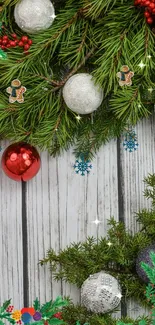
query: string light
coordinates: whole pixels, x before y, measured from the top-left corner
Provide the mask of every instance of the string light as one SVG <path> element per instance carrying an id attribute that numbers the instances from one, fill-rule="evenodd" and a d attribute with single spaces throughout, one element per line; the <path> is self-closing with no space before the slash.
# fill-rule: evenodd
<path id="1" fill-rule="evenodd" d="M 147 90 L 151 93 L 152 93 L 154 89 L 152 87 Z"/>
<path id="2" fill-rule="evenodd" d="M 119 292 L 116 296 L 121 299 L 122 298 L 122 294 L 120 293 Z"/>
<path id="3" fill-rule="evenodd" d="M 79 122 L 81 120 L 81 116 L 79 115 L 77 115 L 76 118 Z"/>
<path id="4" fill-rule="evenodd" d="M 153 57 L 151 55 L 147 55 L 147 58 L 150 59 Z"/>
<path id="5" fill-rule="evenodd" d="M 102 222 L 97 218 L 93 221 L 91 222 L 93 223 L 97 226 Z"/>
<path id="6" fill-rule="evenodd" d="M 142 60 L 138 66 L 142 69 L 147 65 L 143 63 L 143 62 Z"/>
<path id="7" fill-rule="evenodd" d="M 55 19 L 56 17 L 57 16 L 53 13 L 51 16 L 51 18 Z"/>
<path id="8" fill-rule="evenodd" d="M 109 247 L 112 246 L 112 242 L 111 244 L 110 240 L 107 244 Z"/>

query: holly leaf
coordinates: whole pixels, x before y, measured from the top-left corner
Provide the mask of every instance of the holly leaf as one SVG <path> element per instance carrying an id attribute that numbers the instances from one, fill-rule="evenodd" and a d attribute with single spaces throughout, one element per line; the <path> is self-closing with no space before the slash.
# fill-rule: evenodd
<path id="1" fill-rule="evenodd" d="M 52 300 L 44 304 L 41 308 L 40 312 L 42 313 L 43 317 L 49 315 L 47 316 L 51 316 L 60 310 L 60 308 L 61 308 L 68 305 L 70 303 L 66 300 L 62 299 L 62 298 L 63 297 L 59 296 L 54 300 L 56 301 L 52 301 Z"/>
<path id="2" fill-rule="evenodd" d="M 3 307 L 5 311 L 9 305 L 10 305 L 11 301 L 11 299 L 8 300 L 3 303 Z"/>
<path id="3" fill-rule="evenodd" d="M 66 306 L 70 303 L 69 302 L 61 297 L 62 296 L 58 296 L 55 300 L 56 301 L 52 302 L 52 308 L 58 308 Z"/>
<path id="4" fill-rule="evenodd" d="M 40 302 L 37 297 L 34 301 L 33 306 L 36 311 L 40 311 Z"/>
<path id="5" fill-rule="evenodd" d="M 3 304 L 0 308 L 0 314 L 4 312 L 9 305 L 10 305 L 11 299 L 7 301 L 3 303 Z M 1 106 L 1 105 L 0 104 L 0 106 Z"/>
<path id="6" fill-rule="evenodd" d="M 144 320 L 140 320 L 138 324 L 141 325 L 146 325 L 146 320 L 142 319 Z"/>
<path id="7" fill-rule="evenodd" d="M 14 319 L 10 318 L 9 317 L 9 321 L 11 324 L 15 324 L 16 322 Z"/>
<path id="8" fill-rule="evenodd" d="M 1 48 L 0 50 L 0 59 L 5 60 L 7 59 L 7 55 Z"/>
<path id="9" fill-rule="evenodd" d="M 0 321 L 0 325 L 5 325 L 3 321 L 1 319 Z"/>
<path id="10" fill-rule="evenodd" d="M 50 309 L 52 304 L 52 300 L 48 302 L 43 305 L 42 306 L 40 310 L 41 314 L 45 315 L 44 314 L 46 315 L 47 311 L 48 313 Z"/>

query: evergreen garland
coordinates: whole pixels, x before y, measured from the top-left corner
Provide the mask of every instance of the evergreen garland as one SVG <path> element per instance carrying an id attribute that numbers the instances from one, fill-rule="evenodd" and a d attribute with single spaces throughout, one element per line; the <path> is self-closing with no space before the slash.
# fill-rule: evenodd
<path id="1" fill-rule="evenodd" d="M 142 209 L 136 216 L 137 222 L 141 223 L 141 229 L 138 233 L 133 234 L 126 229 L 124 224 L 120 222 L 116 222 L 113 218 L 109 222 L 110 228 L 107 234 L 106 238 L 100 238 L 98 241 L 94 238 L 87 238 L 86 242 L 75 243 L 56 254 L 52 248 L 47 253 L 47 257 L 40 261 L 41 265 L 49 263 L 55 279 L 58 280 L 62 279 L 68 282 L 76 285 L 80 288 L 85 280 L 92 274 L 99 272 L 102 270 L 118 278 L 121 284 L 123 294 L 126 300 L 128 298 L 134 298 L 144 305 L 150 305 L 145 295 L 145 285 L 138 276 L 136 272 L 136 260 L 138 253 L 147 246 L 155 242 L 155 174 L 148 176 L 145 180 L 146 188 L 144 194 L 147 198 L 152 200 L 152 206 L 151 210 Z"/>
<path id="2" fill-rule="evenodd" d="M 67 150 L 69 146 L 75 144 L 75 152 L 78 157 L 82 153 L 86 153 L 89 157 L 99 149 L 101 145 L 112 138 L 117 137 L 130 125 L 134 125 L 143 117 L 147 117 L 153 112 L 154 90 L 150 93 L 148 89 L 153 89 L 155 79 L 154 32 L 145 22 L 142 10 L 134 6 L 134 0 L 67 0 L 56 7 L 56 19 L 49 29 L 32 37 L 33 43 L 29 55 L 24 56 L 22 51 L 18 48 L 7 49 L 7 58 L 0 59 L 0 122 L 1 138 L 7 137 L 15 141 L 25 141 L 38 146 L 42 149 L 48 149 L 51 155 L 59 154 L 63 149 Z M 62 89 L 68 78 L 77 72 L 90 72 L 101 86 L 104 92 L 104 99 L 102 105 L 93 115 L 93 123 L 91 115 L 83 115 L 80 121 L 76 119 L 76 114 L 67 108 L 62 98 Z M 15 23 L 13 13 L 14 7 L 18 0 L 6 0 L 1 2 L 1 21 L 6 29 L 1 28 L 1 34 L 7 31 L 16 33 L 19 37 L 23 35 Z M 6 89 L 10 84 L 12 80 L 19 78 L 27 90 L 24 104 L 9 104 Z M 120 87 L 116 74 L 124 64 L 129 66 L 131 71 L 134 71 L 133 85 Z M 141 60 L 145 65 L 142 70 L 139 66 Z"/>

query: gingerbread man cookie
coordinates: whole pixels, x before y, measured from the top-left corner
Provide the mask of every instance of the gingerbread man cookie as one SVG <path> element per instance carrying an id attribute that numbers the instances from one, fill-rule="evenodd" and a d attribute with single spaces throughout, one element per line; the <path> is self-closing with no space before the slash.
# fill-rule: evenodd
<path id="1" fill-rule="evenodd" d="M 21 82 L 17 79 L 16 79 L 11 82 L 11 87 L 8 87 L 6 90 L 8 94 L 10 94 L 9 98 L 9 102 L 12 103 L 16 102 L 17 101 L 18 103 L 22 103 L 24 102 L 24 98 L 23 95 L 26 91 L 26 88 L 22 86 L 21 87 Z"/>
<path id="2" fill-rule="evenodd" d="M 125 86 L 123 85 L 131 86 L 132 84 L 132 80 L 130 79 L 134 76 L 134 72 L 130 71 L 129 67 L 126 65 L 125 65 L 121 67 L 120 72 L 117 73 L 117 77 L 119 77 L 120 78 L 119 83 L 120 86 Z"/>

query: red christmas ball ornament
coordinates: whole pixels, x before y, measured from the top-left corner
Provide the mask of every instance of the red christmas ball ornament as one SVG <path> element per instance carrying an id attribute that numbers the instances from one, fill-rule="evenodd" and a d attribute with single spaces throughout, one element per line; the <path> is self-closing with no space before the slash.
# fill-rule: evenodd
<path id="1" fill-rule="evenodd" d="M 16 143 L 11 145 L 3 152 L 1 163 L 3 170 L 8 177 L 16 181 L 27 181 L 33 178 L 38 172 L 40 168 L 41 163 L 39 154 L 36 149 L 32 146 L 26 143 Z"/>

